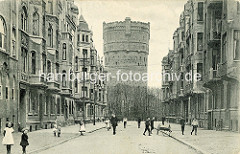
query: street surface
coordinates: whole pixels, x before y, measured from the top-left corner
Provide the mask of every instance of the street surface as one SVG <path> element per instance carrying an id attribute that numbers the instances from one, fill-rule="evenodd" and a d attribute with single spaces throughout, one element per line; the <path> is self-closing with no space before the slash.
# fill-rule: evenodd
<path id="1" fill-rule="evenodd" d="M 116 136 L 112 135 L 112 129 L 108 131 L 106 129 L 102 129 L 92 133 L 87 133 L 84 135 L 59 145 L 46 150 L 39 153 L 42 154 L 76 154 L 80 153 L 85 154 L 140 154 L 144 153 L 169 154 L 192 154 L 196 153 L 196 151 L 181 143 L 167 136 L 163 136 L 160 132 L 158 136 L 155 129 L 152 136 L 143 136 L 144 126 L 143 121 L 141 124 L 141 128 L 137 128 L 137 122 L 128 122 L 126 130 L 123 128 L 123 124 L 122 122 L 118 124 Z M 157 124 L 154 125 L 157 126 Z"/>

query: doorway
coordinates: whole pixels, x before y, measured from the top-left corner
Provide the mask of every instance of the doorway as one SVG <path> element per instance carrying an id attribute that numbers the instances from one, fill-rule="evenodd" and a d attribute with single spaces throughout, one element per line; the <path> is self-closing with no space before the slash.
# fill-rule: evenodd
<path id="1" fill-rule="evenodd" d="M 19 111 L 19 119 L 20 127 L 22 128 L 26 127 L 26 99 L 27 101 L 26 96 L 26 91 L 25 89 L 21 89 L 20 92 L 20 96 Z"/>
<path id="2" fill-rule="evenodd" d="M 212 112 L 208 112 L 208 129 L 210 130 L 214 129 L 212 127 Z"/>

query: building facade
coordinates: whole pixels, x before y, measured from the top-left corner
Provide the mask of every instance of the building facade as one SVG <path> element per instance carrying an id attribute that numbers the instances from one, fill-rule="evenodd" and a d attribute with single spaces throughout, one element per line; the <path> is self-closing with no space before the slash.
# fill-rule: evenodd
<path id="1" fill-rule="evenodd" d="M 0 55 L 1 59 L 0 84 L 0 109 L 1 111 L 0 122 L 1 131 L 7 121 L 13 122 L 15 129 L 19 128 L 28 127 L 31 131 L 43 128 L 52 128 L 55 121 L 63 125 L 74 123 L 79 116 L 77 110 L 77 102 L 82 89 L 75 87 L 75 81 L 71 80 L 74 77 L 70 74 L 77 73 L 81 59 L 75 58 L 81 55 L 77 48 L 82 43 L 77 42 L 77 35 L 79 27 L 79 22 L 78 17 L 79 13 L 78 9 L 73 0 L 24 0 L 22 1 L 13 0 L 9 1 L 2 1 L 0 5 L 4 6 L 0 13 L 1 23 L 0 32 L 1 50 Z M 94 58 L 99 61 L 96 51 Z M 104 66 L 99 63 L 95 65 L 103 68 Z M 100 113 L 95 116 L 102 117 Z M 102 92 L 99 96 L 104 97 Z"/>
<path id="2" fill-rule="evenodd" d="M 179 24 L 179 28 L 174 32 L 173 39 L 174 43 L 173 50 L 169 52 L 167 56 L 162 59 L 163 72 L 170 72 L 180 74 L 180 80 L 171 81 L 167 80 L 163 81 L 162 88 L 162 92 L 163 96 L 162 100 L 165 106 L 165 113 L 169 120 L 173 122 L 179 122 L 179 118 L 183 118 L 190 124 L 194 117 L 198 119 L 200 127 L 204 127 L 210 129 L 224 130 L 239 131 L 239 65 L 239 57 L 238 56 L 240 52 L 238 49 L 239 15 L 239 2 L 232 0 L 228 1 L 222 0 L 213 1 L 209 0 L 201 1 L 190 0 L 185 4 L 183 13 L 180 15 Z M 193 76 L 198 73 L 201 74 L 201 77 Z M 164 78 L 169 78 L 166 74 Z"/>

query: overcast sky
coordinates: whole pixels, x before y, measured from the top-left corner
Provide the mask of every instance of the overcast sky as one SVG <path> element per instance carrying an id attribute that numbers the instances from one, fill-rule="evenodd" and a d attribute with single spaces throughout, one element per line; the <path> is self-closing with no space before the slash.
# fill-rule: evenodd
<path id="1" fill-rule="evenodd" d="M 172 50 L 172 37 L 174 32 L 179 25 L 179 17 L 182 11 L 187 0 L 131 0 L 127 1 L 117 0 L 95 1 L 75 0 L 75 4 L 79 7 L 79 12 L 83 15 L 93 32 L 93 38 L 95 46 L 101 56 L 103 56 L 103 22 L 123 21 L 126 17 L 130 17 L 134 21 L 150 22 L 150 40 L 149 47 L 148 68 L 148 73 L 161 72 L 161 61 L 163 57 L 167 55 L 169 47 Z M 152 81 L 147 84 L 152 87 L 161 87 L 161 82 L 157 81 Z"/>

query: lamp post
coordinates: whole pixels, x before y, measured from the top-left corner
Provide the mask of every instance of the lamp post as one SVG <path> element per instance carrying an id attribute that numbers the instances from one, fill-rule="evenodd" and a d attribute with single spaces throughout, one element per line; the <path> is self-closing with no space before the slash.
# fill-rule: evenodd
<path id="1" fill-rule="evenodd" d="M 97 99 L 97 93 L 99 85 L 96 83 L 94 85 L 94 104 L 93 111 L 94 109 L 93 114 L 93 125 L 95 125 L 95 120 L 96 122 L 95 118 L 96 119 L 95 107 Z"/>

